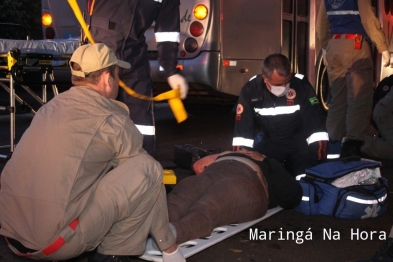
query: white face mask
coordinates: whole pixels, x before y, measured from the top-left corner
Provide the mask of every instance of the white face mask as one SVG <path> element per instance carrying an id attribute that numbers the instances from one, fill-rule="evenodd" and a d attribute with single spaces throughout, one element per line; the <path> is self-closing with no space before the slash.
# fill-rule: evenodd
<path id="1" fill-rule="evenodd" d="M 286 95 L 289 90 L 290 86 L 290 83 L 287 83 L 285 87 L 281 86 L 274 86 L 269 83 L 270 87 L 271 87 L 270 92 L 273 94 L 278 97 L 282 97 L 282 96 Z"/>

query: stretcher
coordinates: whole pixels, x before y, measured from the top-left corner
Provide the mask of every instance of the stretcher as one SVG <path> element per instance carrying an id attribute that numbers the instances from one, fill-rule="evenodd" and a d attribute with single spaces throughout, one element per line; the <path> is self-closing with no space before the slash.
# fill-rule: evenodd
<path id="1" fill-rule="evenodd" d="M 42 105 L 47 102 L 47 86 L 52 86 L 53 95 L 58 95 L 54 71 L 63 70 L 70 75 L 69 71 L 68 62 L 73 52 L 79 46 L 79 39 L 73 38 L 71 39 L 63 40 L 16 40 L 0 39 L 0 86 L 9 93 L 10 97 L 9 106 L 1 106 L 0 111 L 4 111 L 10 114 L 10 145 L 0 146 L 0 149 L 5 148 L 10 148 L 10 153 L 7 155 L 0 154 L 0 158 L 4 158 L 9 159 L 11 156 L 15 147 L 15 102 L 17 101 L 33 114 L 37 112 L 14 91 L 17 85 L 21 87 L 32 97 Z M 29 83 L 23 82 L 23 74 L 37 72 L 42 74 L 42 81 L 34 84 L 42 84 L 42 92 L 41 96 L 34 92 L 28 85 Z"/>
<path id="2" fill-rule="evenodd" d="M 0 53 L 2 54 L 7 53 L 15 47 L 19 49 L 23 54 L 32 53 L 42 53 L 51 54 L 55 56 L 70 55 L 72 54 L 74 50 L 78 47 L 79 43 L 79 38 L 70 38 L 70 39 L 36 40 L 18 40 L 0 39 Z"/>
<path id="3" fill-rule="evenodd" d="M 251 221 L 239 224 L 232 224 L 225 226 L 215 228 L 212 233 L 209 237 L 191 240 L 179 245 L 182 252 L 185 258 L 187 258 L 195 254 L 236 234 L 256 224 L 261 221 L 266 219 L 282 210 L 282 207 L 276 207 L 268 210 L 266 214 L 262 217 L 258 219 Z M 144 254 L 138 258 L 145 260 L 150 261 L 162 262 L 162 255 L 161 251 L 157 249 L 153 239 L 149 237 L 146 242 L 146 248 Z"/>

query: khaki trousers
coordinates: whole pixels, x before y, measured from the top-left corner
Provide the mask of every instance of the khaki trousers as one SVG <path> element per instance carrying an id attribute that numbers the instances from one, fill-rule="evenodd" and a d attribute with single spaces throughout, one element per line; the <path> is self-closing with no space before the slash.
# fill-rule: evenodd
<path id="1" fill-rule="evenodd" d="M 364 132 L 369 123 L 372 107 L 373 79 L 373 65 L 370 47 L 367 41 L 363 40 L 361 50 L 354 49 L 355 41 L 350 39 L 340 38 L 340 39 L 330 39 L 327 49 L 327 56 L 328 66 L 327 71 L 330 84 L 332 99 L 329 108 L 326 124 L 327 131 L 331 140 L 337 140 L 341 141 L 344 136 L 350 139 L 354 139 L 363 140 Z"/>
<path id="2" fill-rule="evenodd" d="M 145 249 L 145 243 L 149 233 L 153 236 L 161 249 L 165 250 L 175 243 L 175 239 L 169 228 L 165 188 L 162 182 L 163 171 L 161 165 L 148 154 L 141 154 L 127 160 L 106 174 L 98 183 L 92 199 L 87 205 L 85 211 L 79 216 L 79 222 L 74 233 L 59 250 L 46 257 L 42 252 L 34 252 L 32 258 L 39 259 L 65 260 L 77 256 L 84 252 L 92 250 L 98 246 L 98 253 L 110 255 L 141 255 Z"/>

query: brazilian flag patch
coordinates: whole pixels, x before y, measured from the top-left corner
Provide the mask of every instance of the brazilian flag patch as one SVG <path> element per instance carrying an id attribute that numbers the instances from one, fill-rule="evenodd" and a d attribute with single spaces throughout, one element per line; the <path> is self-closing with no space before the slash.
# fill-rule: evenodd
<path id="1" fill-rule="evenodd" d="M 311 97 L 313 98 L 309 98 L 310 104 L 312 105 L 319 104 L 319 101 L 317 97 Z"/>

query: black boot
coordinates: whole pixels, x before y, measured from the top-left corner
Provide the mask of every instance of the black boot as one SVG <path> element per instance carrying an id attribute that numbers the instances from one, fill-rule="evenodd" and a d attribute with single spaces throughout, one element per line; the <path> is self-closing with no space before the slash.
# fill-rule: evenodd
<path id="1" fill-rule="evenodd" d="M 340 158 L 344 158 L 359 157 L 361 156 L 361 147 L 364 143 L 363 141 L 359 140 L 347 139 L 343 144 L 341 150 Z"/>

